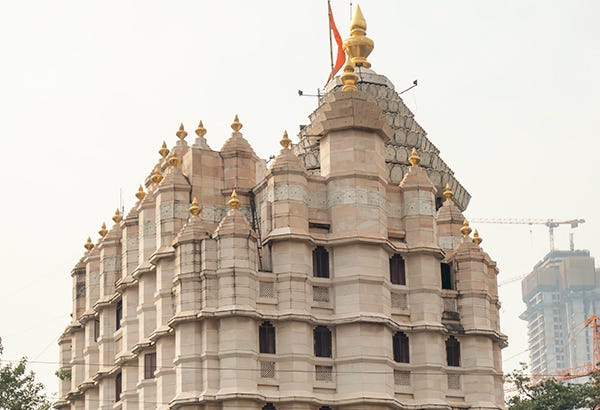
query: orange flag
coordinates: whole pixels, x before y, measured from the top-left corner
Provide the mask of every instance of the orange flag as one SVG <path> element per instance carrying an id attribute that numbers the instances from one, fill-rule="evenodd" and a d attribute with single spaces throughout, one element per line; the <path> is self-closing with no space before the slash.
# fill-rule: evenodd
<path id="1" fill-rule="evenodd" d="M 338 47 L 336 61 L 329 76 L 328 81 L 332 79 L 335 75 L 343 66 L 346 60 L 346 55 L 343 49 L 343 43 L 339 32 L 335 24 L 331 8 L 329 1 L 328 3 L 329 21 L 330 29 L 333 33 L 336 42 Z"/>

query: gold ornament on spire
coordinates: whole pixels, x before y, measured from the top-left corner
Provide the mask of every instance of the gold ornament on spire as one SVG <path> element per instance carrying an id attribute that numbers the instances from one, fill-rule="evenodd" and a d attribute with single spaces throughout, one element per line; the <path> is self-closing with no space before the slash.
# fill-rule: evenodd
<path id="1" fill-rule="evenodd" d="M 119 208 L 116 208 L 115 213 L 112 218 L 115 224 L 119 224 L 122 220 L 123 219 L 120 211 Z"/>
<path id="2" fill-rule="evenodd" d="M 372 65 L 366 60 L 374 48 L 374 42 L 366 36 L 367 23 L 359 6 L 357 4 L 352 20 L 350 28 L 351 29 L 350 38 L 346 39 L 343 44 L 343 48 L 354 66 L 368 69 Z"/>
<path id="3" fill-rule="evenodd" d="M 445 191 L 443 192 L 443 196 L 445 200 L 447 200 L 452 199 L 454 194 L 452 190 L 450 188 L 449 184 L 447 183 L 445 187 Z"/>
<path id="4" fill-rule="evenodd" d="M 200 121 L 198 127 L 195 131 L 195 132 L 199 138 L 203 138 L 207 131 L 204 127 L 202 121 Z"/>
<path id="5" fill-rule="evenodd" d="M 413 166 L 418 165 L 420 162 L 420 157 L 419 157 L 415 148 L 413 148 L 411 152 L 411 154 L 409 158 L 408 157 L 409 163 Z"/>
<path id="6" fill-rule="evenodd" d="M 189 209 L 190 214 L 194 217 L 198 217 L 202 209 L 199 205 L 197 200 L 196 197 L 194 197 L 192 203 L 192 204 Z"/>
<path id="7" fill-rule="evenodd" d="M 177 155 L 176 150 L 173 150 L 170 157 L 169 157 L 168 161 L 171 166 L 175 168 L 178 167 L 181 162 L 180 158 Z"/>
<path id="8" fill-rule="evenodd" d="M 282 138 L 280 141 L 280 145 L 285 149 L 290 149 L 292 143 L 291 139 L 289 139 L 287 131 L 284 131 L 284 133 Z"/>
<path id="9" fill-rule="evenodd" d="M 161 147 L 158 151 L 162 158 L 166 158 L 170 151 L 169 150 L 165 141 L 164 140 Z"/>
<path id="10" fill-rule="evenodd" d="M 235 190 L 233 190 L 231 196 L 230 200 L 227 203 L 230 208 L 234 210 L 238 209 L 240 204 L 240 202 L 237 196 L 237 194 Z"/>
<path id="11" fill-rule="evenodd" d="M 103 238 L 107 235 L 108 231 L 105 223 L 103 223 L 100 230 L 98 231 L 99 235 Z"/>
<path id="12" fill-rule="evenodd" d="M 231 127 L 234 131 L 235 132 L 239 132 L 243 126 L 241 122 L 240 122 L 237 113 L 231 125 Z"/>
<path id="13" fill-rule="evenodd" d="M 94 244 L 92 242 L 91 237 L 88 236 L 86 243 L 85 242 L 84 247 L 87 251 L 91 251 L 91 250 L 94 246 Z"/>
<path id="14" fill-rule="evenodd" d="M 181 122 L 180 125 L 179 129 L 176 133 L 176 135 L 182 142 L 188 134 L 185 130 L 183 125 Z"/>
<path id="15" fill-rule="evenodd" d="M 481 243 L 483 239 L 480 237 L 477 230 L 474 230 L 473 236 L 472 240 L 475 245 L 479 246 Z"/>
<path id="16" fill-rule="evenodd" d="M 343 74 L 339 77 L 343 85 L 342 91 L 357 91 L 356 83 L 358 82 L 359 77 L 355 74 L 354 70 L 354 66 L 349 60 L 344 67 Z"/>
<path id="17" fill-rule="evenodd" d="M 156 165 L 151 176 L 151 180 L 156 184 L 160 183 L 160 182 L 163 178 L 163 177 L 160 172 L 159 166 L 157 165 Z"/>
<path id="18" fill-rule="evenodd" d="M 140 201 L 141 201 L 145 198 L 146 194 L 143 189 L 142 185 L 140 183 L 138 190 L 135 194 L 136 198 Z"/>
<path id="19" fill-rule="evenodd" d="M 472 231 L 467 220 L 465 219 L 463 223 L 463 225 L 460 230 L 464 237 L 468 237 Z"/>

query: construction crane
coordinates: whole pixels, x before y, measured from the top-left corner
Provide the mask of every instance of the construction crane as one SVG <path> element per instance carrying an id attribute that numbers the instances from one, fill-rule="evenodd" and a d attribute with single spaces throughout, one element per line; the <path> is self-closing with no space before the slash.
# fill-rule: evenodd
<path id="1" fill-rule="evenodd" d="M 556 221 L 553 219 L 533 219 L 501 218 L 475 218 L 470 221 L 472 222 L 494 224 L 515 224 L 538 225 L 546 225 L 549 229 L 549 237 L 550 251 L 555 251 L 554 240 L 554 229 L 564 224 L 571 225 L 571 228 L 575 228 L 579 226 L 579 224 L 585 223 L 585 219 L 574 219 L 570 220 Z M 572 251 L 574 249 L 572 234 L 570 239 Z"/>

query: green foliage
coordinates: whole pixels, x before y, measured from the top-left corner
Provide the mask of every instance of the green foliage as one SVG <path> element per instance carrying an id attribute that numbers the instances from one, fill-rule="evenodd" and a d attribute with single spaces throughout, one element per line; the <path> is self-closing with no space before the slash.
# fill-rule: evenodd
<path id="1" fill-rule="evenodd" d="M 71 369 L 60 369 L 56 371 L 55 374 L 60 380 L 71 380 Z"/>
<path id="2" fill-rule="evenodd" d="M 16 364 L 9 363 L 0 367 L 0 409 L 21 410 L 48 410 L 51 405 L 43 393 L 44 386 L 40 383 L 35 381 L 35 374 L 31 371 L 27 372 L 26 367 L 27 360 L 23 358 Z M 2 345 L 0 340 L 0 358 L 2 354 Z"/>

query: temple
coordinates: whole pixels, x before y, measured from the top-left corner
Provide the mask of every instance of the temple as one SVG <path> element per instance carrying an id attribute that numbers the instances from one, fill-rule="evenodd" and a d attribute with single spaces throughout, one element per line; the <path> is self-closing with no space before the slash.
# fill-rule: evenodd
<path id="1" fill-rule="evenodd" d="M 124 216 L 117 209 L 110 227 L 103 225 L 95 242 L 88 238 L 83 256 L 73 269 L 73 319 L 60 337 L 60 389 L 56 409 L 306 410 L 413 409 L 504 409 L 501 351 L 508 338 L 500 332 L 496 265 L 481 247 L 482 239 L 462 216 L 470 198 L 386 77 L 373 71 L 367 58 L 374 44 L 366 35 L 366 21 L 358 7 L 344 48 L 349 58 L 342 76 L 333 78 L 295 145 L 284 132 L 279 153 L 269 166 L 257 156 L 243 133 L 241 120 L 235 115 L 231 135 L 219 151 L 210 149 L 206 130 L 201 121 L 191 142 L 183 126 L 176 132 L 178 139 L 171 149 L 164 143 L 157 162 L 135 195 L 139 201 Z"/>

